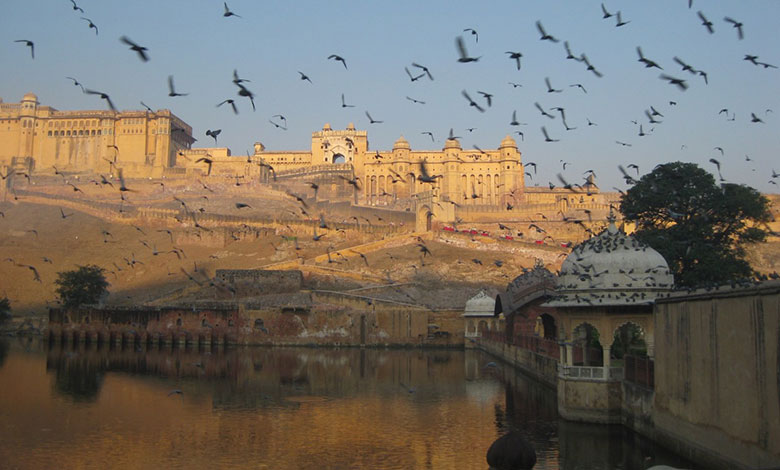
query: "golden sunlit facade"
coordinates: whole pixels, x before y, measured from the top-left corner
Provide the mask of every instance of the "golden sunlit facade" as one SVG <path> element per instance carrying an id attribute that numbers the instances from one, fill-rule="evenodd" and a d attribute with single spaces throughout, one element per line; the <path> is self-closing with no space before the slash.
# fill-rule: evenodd
<path id="1" fill-rule="evenodd" d="M 361 203 L 382 206 L 391 206 L 396 200 L 435 189 L 439 198 L 461 205 L 492 205 L 501 206 L 519 200 L 524 190 L 524 169 L 516 142 L 508 135 L 495 150 L 464 150 L 457 139 L 447 139 L 442 150 L 412 150 L 408 142 L 401 136 L 390 151 L 370 150 L 366 131 L 359 131 L 351 124 L 344 130 L 334 130 L 327 123 L 323 129 L 312 134 L 311 150 L 307 152 L 270 152 L 260 143 L 256 143 L 254 158 L 274 167 L 277 174 L 288 174 L 306 170 L 326 170 L 341 165 L 351 165 L 361 189 Z M 432 182 L 421 180 L 423 162 Z"/>
<path id="2" fill-rule="evenodd" d="M 175 167 L 177 151 L 190 148 L 193 141 L 191 127 L 168 110 L 148 111 L 114 111 L 104 110 L 60 111 L 48 106 L 41 106 L 35 94 L 27 92 L 20 103 L 4 103 L 0 98 L 0 166 L 11 166 L 20 171 L 50 172 L 55 167 L 60 171 L 87 172 L 110 172 L 112 163 L 122 168 L 128 176 L 162 176 L 166 168 Z"/>

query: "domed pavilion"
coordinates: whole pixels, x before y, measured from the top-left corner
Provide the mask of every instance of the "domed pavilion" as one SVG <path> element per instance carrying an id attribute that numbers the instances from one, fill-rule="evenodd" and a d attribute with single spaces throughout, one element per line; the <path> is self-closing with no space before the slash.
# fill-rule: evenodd
<path id="1" fill-rule="evenodd" d="M 559 409 L 564 417 L 610 422 L 620 415 L 610 399 L 620 393 L 620 383 L 623 373 L 623 361 L 627 356 L 653 357 L 654 332 L 653 305 L 656 298 L 666 296 L 673 287 L 674 280 L 666 261 L 658 252 L 617 228 L 611 218 L 610 223 L 605 230 L 575 247 L 562 264 L 554 295 L 542 306 L 556 308 L 561 323 L 559 340 L 564 349 L 563 360 L 559 372 Z M 587 396 L 589 404 L 579 403 L 583 396 Z"/>

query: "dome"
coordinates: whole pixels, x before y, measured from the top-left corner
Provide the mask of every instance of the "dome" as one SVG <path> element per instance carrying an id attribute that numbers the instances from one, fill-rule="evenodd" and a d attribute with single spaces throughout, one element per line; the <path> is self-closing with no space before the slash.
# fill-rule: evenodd
<path id="1" fill-rule="evenodd" d="M 512 148 L 517 148 L 517 145 L 515 140 L 509 135 L 507 135 L 501 142 L 499 148 L 511 147 Z"/>
<path id="2" fill-rule="evenodd" d="M 666 261 L 658 252 L 621 231 L 612 223 L 598 235 L 576 246 L 562 264 L 556 287 L 556 296 L 545 306 L 581 306 L 649 304 L 661 293 L 672 290 L 674 280 Z"/>
<path id="3" fill-rule="evenodd" d="M 23 96 L 22 101 L 30 101 L 37 102 L 37 96 L 33 93 L 27 93 Z"/>
<path id="4" fill-rule="evenodd" d="M 460 142 L 456 139 L 447 139 L 445 142 L 444 149 L 461 149 L 461 147 Z"/>
<path id="5" fill-rule="evenodd" d="M 397 141 L 395 142 L 393 146 L 393 150 L 400 149 L 410 149 L 410 146 L 408 141 L 401 135 Z"/>
<path id="6" fill-rule="evenodd" d="M 464 310 L 464 316 L 493 316 L 495 308 L 495 299 L 487 295 L 483 289 L 479 293 L 467 301 Z"/>

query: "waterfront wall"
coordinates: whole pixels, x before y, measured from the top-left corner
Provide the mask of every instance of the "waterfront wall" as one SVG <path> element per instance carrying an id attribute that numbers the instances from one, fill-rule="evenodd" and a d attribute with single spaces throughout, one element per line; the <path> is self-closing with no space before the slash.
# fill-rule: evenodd
<path id="1" fill-rule="evenodd" d="M 780 281 L 771 281 L 752 288 L 727 288 L 674 295 L 658 301 L 655 316 L 656 346 L 654 414 L 655 437 L 685 456 L 714 468 L 767 468 L 780 466 Z"/>
<path id="2" fill-rule="evenodd" d="M 395 347 L 463 347 L 462 317 L 460 311 L 433 311 L 412 306 L 375 301 L 367 303 L 365 298 L 334 293 L 316 293 L 301 292 L 297 294 L 282 294 L 257 301 L 233 302 L 215 302 L 211 305 L 186 306 L 171 308 L 146 308 L 112 309 L 84 308 L 67 311 L 59 309 L 50 310 L 47 337 L 54 342 L 79 342 L 141 346 L 149 344 L 179 344 L 205 347 L 234 344 L 241 345 L 360 346 Z"/>
<path id="3" fill-rule="evenodd" d="M 518 368 L 527 374 L 532 376 L 541 382 L 555 389 L 558 385 L 558 373 L 559 361 L 547 356 L 513 345 L 502 342 L 488 340 L 479 336 L 479 338 L 469 338 L 474 340 L 478 348 L 486 351 L 496 356 Z"/>

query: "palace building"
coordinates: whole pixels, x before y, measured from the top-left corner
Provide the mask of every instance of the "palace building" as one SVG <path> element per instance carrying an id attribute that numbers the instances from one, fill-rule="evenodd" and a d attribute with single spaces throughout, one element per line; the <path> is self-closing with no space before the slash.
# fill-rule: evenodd
<path id="1" fill-rule="evenodd" d="M 127 176 L 161 176 L 165 169 L 175 167 L 177 152 L 189 148 L 194 141 L 191 127 L 168 110 L 148 111 L 115 111 L 105 110 L 59 111 L 49 106 L 41 106 L 35 94 L 27 92 L 19 103 L 4 103 L 0 98 L 0 166 L 10 166 L 20 171 L 48 171 L 55 167 L 59 170 L 79 172 L 109 172 L 113 164 L 123 169 Z"/>
<path id="2" fill-rule="evenodd" d="M 348 166 L 353 169 L 357 182 L 362 188 L 359 203 L 381 206 L 391 206 L 395 201 L 428 191 L 436 191 L 439 199 L 461 205 L 485 205 L 502 206 L 520 199 L 524 189 L 524 169 L 516 142 L 508 135 L 495 150 L 464 150 L 456 139 L 447 139 L 442 150 L 412 150 L 402 135 L 394 144 L 392 150 L 370 150 L 366 131 L 359 131 L 351 124 L 344 130 L 334 130 L 326 123 L 322 130 L 312 133 L 311 151 L 267 152 L 262 143 L 256 143 L 254 158 L 272 166 L 278 175 L 302 174 Z"/>

